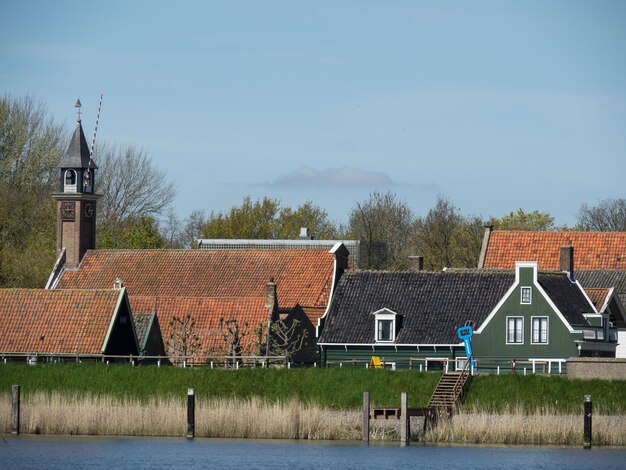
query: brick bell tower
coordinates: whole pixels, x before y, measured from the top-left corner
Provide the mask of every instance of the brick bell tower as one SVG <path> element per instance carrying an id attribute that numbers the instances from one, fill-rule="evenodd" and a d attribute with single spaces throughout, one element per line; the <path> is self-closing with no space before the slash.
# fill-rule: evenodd
<path id="1" fill-rule="evenodd" d="M 65 154 L 59 166 L 60 172 L 59 193 L 53 193 L 52 197 L 57 201 L 57 241 L 56 248 L 57 258 L 65 247 L 65 267 L 72 268 L 77 266 L 88 249 L 95 249 L 96 233 L 96 204 L 101 195 L 95 194 L 95 173 L 97 168 L 85 138 L 80 119 L 80 101 L 77 101 L 76 106 L 79 110 L 79 114 L 75 130 Z"/>

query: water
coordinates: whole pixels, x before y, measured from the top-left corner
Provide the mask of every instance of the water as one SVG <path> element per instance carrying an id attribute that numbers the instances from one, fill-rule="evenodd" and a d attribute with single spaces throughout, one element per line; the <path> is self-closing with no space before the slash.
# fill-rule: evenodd
<path id="1" fill-rule="evenodd" d="M 626 449 L 600 449 L 584 450 L 576 448 L 472 447 L 450 447 L 414 445 L 402 448 L 397 444 L 375 444 L 365 445 L 358 442 L 332 441 L 274 441 L 205 439 L 145 438 L 62 437 L 54 436 L 6 436 L 0 442 L 0 468 L 5 469 L 176 469 L 270 469 L 277 470 L 308 469 L 322 470 L 343 469 L 375 470 L 388 469 L 461 469 L 466 470 L 487 468 L 512 470 L 519 469 L 578 469 L 601 468 L 605 470 L 626 468 Z"/>

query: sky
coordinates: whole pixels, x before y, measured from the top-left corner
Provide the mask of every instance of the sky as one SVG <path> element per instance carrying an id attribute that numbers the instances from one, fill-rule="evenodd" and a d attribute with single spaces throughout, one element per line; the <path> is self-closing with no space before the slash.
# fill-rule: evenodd
<path id="1" fill-rule="evenodd" d="M 294 208 L 308 200 L 325 209 L 333 222 L 347 223 L 350 211 L 373 192 L 393 192 L 418 215 L 424 216 L 441 195 L 451 200 L 463 214 L 500 217 L 518 209 L 550 212 L 559 224 L 574 224 L 581 204 L 596 205 L 601 199 L 626 197 L 626 2 L 620 1 L 270 1 L 109 1 L 104 2 L 4 0 L 0 3 L 0 93 L 17 97 L 30 96 L 45 103 L 49 115 L 72 130 L 76 119 L 75 99 L 82 101 L 82 123 L 89 142 L 93 132 L 100 94 L 104 94 L 97 139 L 110 144 L 141 146 L 176 185 L 175 212 L 183 219 L 194 210 L 223 211 L 240 204 L 247 194 L 254 200 L 268 196 Z"/>

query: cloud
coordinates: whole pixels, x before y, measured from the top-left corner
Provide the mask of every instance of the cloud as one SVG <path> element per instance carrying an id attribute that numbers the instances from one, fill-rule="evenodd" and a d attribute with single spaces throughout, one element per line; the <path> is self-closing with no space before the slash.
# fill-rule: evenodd
<path id="1" fill-rule="evenodd" d="M 270 186 L 292 187 L 296 186 L 301 187 L 309 187 L 313 186 L 322 187 L 358 187 L 387 186 L 395 183 L 386 172 L 368 171 L 349 167 L 333 168 L 329 168 L 317 170 L 307 166 L 302 166 L 297 169 L 284 175 L 279 176 Z"/>

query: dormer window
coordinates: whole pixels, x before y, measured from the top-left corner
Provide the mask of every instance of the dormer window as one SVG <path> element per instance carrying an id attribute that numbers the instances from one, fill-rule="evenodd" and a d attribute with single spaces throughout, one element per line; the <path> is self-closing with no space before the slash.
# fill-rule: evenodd
<path id="1" fill-rule="evenodd" d="M 398 314 L 388 309 L 381 309 L 381 310 L 374 312 L 375 322 L 375 339 L 377 343 L 394 342 L 396 338 L 399 329 Z"/>
<path id="2" fill-rule="evenodd" d="M 77 188 L 77 184 L 76 182 L 77 178 L 76 171 L 71 169 L 67 169 L 65 173 L 64 186 L 64 192 L 69 193 L 76 193 Z"/>

